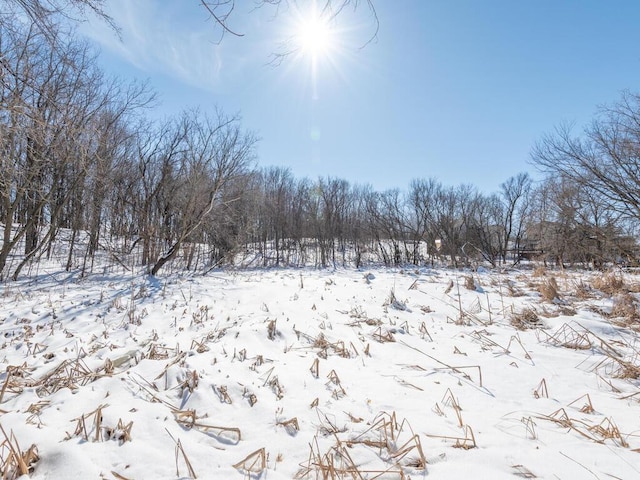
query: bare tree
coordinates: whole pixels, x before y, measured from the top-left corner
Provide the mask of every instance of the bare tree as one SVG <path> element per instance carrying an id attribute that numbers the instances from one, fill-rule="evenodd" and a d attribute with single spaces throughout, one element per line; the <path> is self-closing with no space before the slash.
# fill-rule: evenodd
<path id="1" fill-rule="evenodd" d="M 529 208 L 529 202 L 532 185 L 532 181 L 530 177 L 527 173 L 521 173 L 514 177 L 511 177 L 500 186 L 500 194 L 504 207 L 504 211 L 500 223 L 502 243 L 501 248 L 502 261 L 506 262 L 510 245 L 515 255 L 514 259 L 514 263 L 519 263 L 519 256 L 520 246 L 524 233 L 527 216 Z"/>
<path id="2" fill-rule="evenodd" d="M 569 126 L 564 125 L 557 128 L 554 133 L 545 136 L 537 143 L 532 152 L 532 162 L 541 169 L 554 176 L 561 176 L 573 182 L 581 188 L 586 187 L 591 188 L 607 201 L 608 206 L 624 215 L 640 219 L 640 95 L 625 92 L 619 102 L 612 106 L 602 108 L 591 124 L 584 129 L 581 136 L 574 136 Z"/>
<path id="3" fill-rule="evenodd" d="M 255 136 L 241 131 L 238 117 L 228 117 L 219 112 L 215 118 L 203 117 L 195 111 L 184 116 L 185 128 L 184 149 L 180 156 L 180 167 L 174 179 L 176 187 L 170 208 L 172 231 L 166 249 L 155 262 L 150 271 L 151 275 L 156 275 L 165 264 L 175 258 L 183 244 L 194 237 L 219 204 L 233 200 L 224 198 L 224 188 L 236 177 L 245 171 L 253 159 L 253 149 L 256 142 Z"/>
<path id="4" fill-rule="evenodd" d="M 0 0 L 0 25 L 4 28 L 13 28 L 17 18 L 24 14 L 34 29 L 44 36 L 50 45 L 56 45 L 60 40 L 60 20 L 65 19 L 77 22 L 87 20 L 89 12 L 101 19 L 117 32 L 117 27 L 110 16 L 105 13 L 106 0 Z"/>

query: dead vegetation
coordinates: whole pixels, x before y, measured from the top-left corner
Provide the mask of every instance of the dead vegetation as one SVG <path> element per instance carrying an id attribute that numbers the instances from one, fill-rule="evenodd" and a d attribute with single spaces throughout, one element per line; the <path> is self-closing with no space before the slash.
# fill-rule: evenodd
<path id="1" fill-rule="evenodd" d="M 34 443 L 25 451 L 22 450 L 12 430 L 8 436 L 1 424 L 0 429 L 2 432 L 4 439 L 0 444 L 0 474 L 3 480 L 14 480 L 26 475 L 30 475 L 39 459 L 38 450 Z"/>
<path id="2" fill-rule="evenodd" d="M 430 307 L 415 312 L 421 322 L 407 316 L 409 299 L 399 303 L 392 289 L 384 304 L 385 312 L 379 319 L 370 318 L 361 306 L 336 311 L 347 316 L 342 323 L 358 334 L 351 340 L 338 336 L 339 321 L 322 312 L 319 324 L 306 327 L 308 334 L 292 326 L 296 336 L 291 345 L 284 319 L 280 324 L 281 332 L 276 329 L 276 320 L 261 320 L 260 336 L 275 342 L 264 342 L 281 350 L 286 338 L 285 351 L 298 351 L 300 356 L 313 355 L 305 362 L 307 382 L 317 381 L 327 391 L 309 395 L 312 410 L 346 398 L 350 385 L 329 365 L 351 359 L 363 364 L 371 360 L 368 341 L 372 339 L 375 351 L 409 346 L 430 358 L 429 364 L 408 367 L 435 375 L 445 371 L 461 385 L 467 380 L 484 389 L 480 365 L 454 366 L 416 348 L 422 341 L 435 351 L 439 338 L 438 314 L 459 327 L 459 338 L 471 338 L 477 349 L 456 340 L 453 351 L 457 358 L 473 358 L 476 353 L 491 352 L 497 357 L 508 355 L 514 368 L 526 361 L 535 365 L 523 342 L 529 343 L 534 335 L 543 344 L 576 350 L 592 350 L 599 363 L 584 365 L 592 371 L 622 398 L 630 398 L 623 386 L 640 379 L 640 354 L 635 343 L 621 336 L 612 342 L 573 321 L 556 328 L 560 321 L 548 320 L 554 329 L 547 329 L 542 319 L 577 314 L 570 301 L 598 298 L 600 292 L 612 292 L 612 307 L 601 314 L 617 326 L 635 327 L 640 319 L 638 302 L 620 275 L 605 276 L 591 286 L 582 280 L 572 289 L 566 277 L 561 277 L 566 295 L 561 298 L 557 278 L 542 270 L 536 282 L 525 283 L 521 290 L 513 280 L 491 282 L 500 291 L 499 306 L 477 284 L 472 275 L 464 276 L 464 288 L 482 293 L 471 301 L 459 294 L 448 295 L 436 314 Z M 123 373 L 143 359 L 164 360 L 167 364 L 155 380 L 138 382 L 150 402 L 164 403 L 184 432 L 195 431 L 208 436 L 227 446 L 242 444 L 240 428 L 218 426 L 207 420 L 208 414 L 186 407 L 190 397 L 212 392 L 217 408 L 248 409 L 256 405 L 258 392 L 262 401 L 254 411 L 263 409 L 263 396 L 283 400 L 286 392 L 276 374 L 276 367 L 259 368 L 273 361 L 267 352 L 250 358 L 242 345 L 213 346 L 227 331 L 216 327 L 216 331 L 192 341 L 189 353 L 157 343 L 157 335 L 118 365 L 108 359 L 96 370 L 81 347 L 77 359 L 63 361 L 40 377 L 27 364 L 8 366 L 0 392 L 0 402 L 31 388 L 41 397 L 47 397 L 66 387 L 74 392 L 100 378 Z M 309 455 L 295 477 L 301 479 L 324 478 L 330 479 L 407 478 L 417 470 L 427 471 L 427 462 L 419 435 L 415 434 L 406 420 L 398 422 L 396 414 L 383 412 L 366 423 L 358 410 L 347 414 L 350 424 L 339 424 L 320 413 L 320 425 L 309 447 Z M 588 392 L 550 415 L 522 417 L 529 439 L 539 438 L 534 419 L 552 422 L 598 444 L 607 442 L 628 449 L 631 435 L 622 433 L 611 417 L 598 416 Z M 440 440 L 448 448 L 475 449 L 478 445 L 474 429 L 464 421 L 461 405 L 450 387 L 432 410 L 455 424 L 453 432 L 430 430 L 422 436 Z M 76 427 L 65 439 L 77 438 L 91 442 L 130 442 L 133 422 L 104 423 L 105 404 L 72 420 Z M 258 390 L 227 374 L 225 385 L 209 383 L 207 369 L 189 363 L 190 355 L 211 355 L 213 366 L 223 358 L 256 374 L 265 390 Z M 0 455 L 3 465 L 0 478 L 17 478 L 26 472 L 17 459 L 21 456 L 28 475 L 39 458 L 35 447 L 22 453 L 12 432 L 1 446 Z M 232 465 L 247 478 L 261 477 L 270 466 L 268 452 L 262 447 Z M 271 425 L 293 437 L 310 424 L 302 417 L 283 417 L 280 409 Z M 512 296 L 525 295 L 535 298 L 534 288 L 548 304 L 524 307 L 517 314 L 514 307 L 525 302 L 507 304 L 502 292 L 505 284 Z M 190 445 L 175 439 L 176 475 L 186 466 L 189 477 L 197 475 L 184 449 Z M 47 399 L 29 405 L 27 423 L 42 427 L 40 416 L 50 405 Z M 418 380 L 392 374 L 398 385 L 421 392 L 428 392 L 428 385 Z M 191 316 L 190 326 L 199 329 L 210 320 L 208 309 L 201 309 Z M 505 319 L 517 330 L 534 332 L 505 336 L 495 335 Z M 46 342 L 27 342 L 28 355 L 42 355 L 48 352 Z M 547 382 L 543 377 L 533 391 L 535 399 L 550 398 Z M 516 464 L 516 476 L 535 478 L 528 469 Z M 411 294 L 421 295 L 414 281 Z M 25 335 L 33 337 L 32 329 L 24 329 Z M 447 315 L 446 307 L 459 315 Z M 274 466 L 284 458 L 279 453 Z M 45 364 L 58 358 L 53 354 Z M 594 416 L 586 419 L 575 413 Z M 109 348 L 107 341 L 98 348 Z M 380 301 L 370 308 L 380 307 Z"/>
<path id="3" fill-rule="evenodd" d="M 543 327 L 543 324 L 538 315 L 535 309 L 530 307 L 522 309 L 519 313 L 515 313 L 510 316 L 510 324 L 515 328 L 519 330 L 535 329 Z"/>
<path id="4" fill-rule="evenodd" d="M 367 423 L 368 428 L 358 433 L 354 432 L 349 435 L 345 429 L 338 428 L 326 415 L 319 413 L 321 425 L 311 444 L 307 461 L 300 464 L 301 468 L 294 477 L 297 479 L 344 479 L 387 478 L 390 474 L 392 478 L 407 479 L 408 472 L 419 470 L 426 471 L 427 462 L 419 436 L 413 430 L 405 418 L 399 422 L 395 413 L 380 412 L 374 419 Z M 322 437 L 332 438 L 332 443 L 321 442 Z"/>
<path id="5" fill-rule="evenodd" d="M 608 295 L 613 295 L 625 292 L 625 282 L 623 277 L 619 274 L 613 272 L 609 272 L 601 276 L 594 278 L 591 283 L 594 288 Z"/>
<path id="6" fill-rule="evenodd" d="M 554 302 L 555 300 L 560 298 L 559 294 L 557 281 L 555 277 L 547 277 L 543 282 L 538 285 L 538 291 L 544 301 L 549 302 Z"/>
<path id="7" fill-rule="evenodd" d="M 634 296 L 626 291 L 615 295 L 613 299 L 613 303 L 612 308 L 609 314 L 610 318 L 618 320 L 618 323 L 628 324 L 636 322 L 640 319 L 640 312 L 638 308 L 638 302 Z"/>

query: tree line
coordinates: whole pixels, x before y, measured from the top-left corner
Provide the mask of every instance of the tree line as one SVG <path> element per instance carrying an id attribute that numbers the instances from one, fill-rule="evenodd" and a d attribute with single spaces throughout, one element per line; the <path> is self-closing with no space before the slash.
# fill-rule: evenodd
<path id="1" fill-rule="evenodd" d="M 507 179 L 496 193 L 485 194 L 472 185 L 447 186 L 432 178 L 414 179 L 406 190 L 374 191 L 370 186 L 353 184 L 340 178 L 298 179 L 286 167 L 258 167 L 255 157 L 256 135 L 243 129 L 240 118 L 217 111 L 205 114 L 194 109 L 158 122 L 148 119 L 156 98 L 147 84 L 114 80 L 98 68 L 93 49 L 65 34 L 51 40 L 52 31 L 4 21 L 0 33 L 0 278 L 15 278 L 43 258 L 61 261 L 65 269 L 89 273 L 108 264 L 127 270 L 144 266 L 152 276 L 167 268 L 204 271 L 226 263 L 259 266 L 362 266 L 372 263 L 394 266 L 443 263 L 458 266 L 483 262 L 495 266 L 512 264 L 532 255 L 548 262 L 602 265 L 622 259 L 635 261 L 635 234 L 640 216 L 639 164 L 640 102 L 637 96 L 625 93 L 620 104 L 604 111 L 585 132 L 574 138 L 565 128 L 543 138 L 534 148 L 533 162 L 549 174 L 537 183 L 526 172 Z"/>

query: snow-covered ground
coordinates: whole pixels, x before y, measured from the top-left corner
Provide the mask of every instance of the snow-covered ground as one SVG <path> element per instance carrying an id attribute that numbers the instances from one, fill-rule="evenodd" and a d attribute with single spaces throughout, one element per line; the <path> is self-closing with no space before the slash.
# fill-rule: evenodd
<path id="1" fill-rule="evenodd" d="M 574 273 L 490 272 L 468 273 L 449 270 L 286 270 L 223 272 L 191 277 L 103 276 L 83 280 L 60 271 L 0 286 L 1 372 L 0 454 L 5 465 L 18 465 L 11 452 L 33 457 L 32 479 L 85 479 L 258 478 L 265 479 L 368 478 L 509 479 L 640 478 L 640 349 L 635 320 L 610 318 L 616 295 L 593 288 L 596 276 Z M 560 296 L 544 301 L 537 288 L 554 276 Z M 633 287 L 640 279 L 627 275 L 625 285 Z"/>

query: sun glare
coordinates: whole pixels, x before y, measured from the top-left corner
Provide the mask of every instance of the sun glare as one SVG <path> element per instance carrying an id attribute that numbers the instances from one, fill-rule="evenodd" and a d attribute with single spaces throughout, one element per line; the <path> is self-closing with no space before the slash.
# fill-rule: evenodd
<path id="1" fill-rule="evenodd" d="M 313 55 L 320 55 L 328 53 L 332 45 L 332 34 L 331 27 L 322 19 L 317 17 L 300 21 L 296 37 L 298 45 L 301 51 Z"/>

